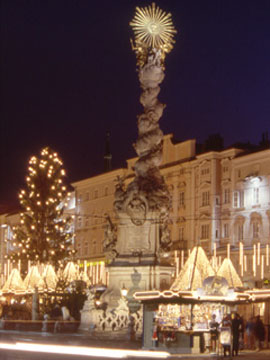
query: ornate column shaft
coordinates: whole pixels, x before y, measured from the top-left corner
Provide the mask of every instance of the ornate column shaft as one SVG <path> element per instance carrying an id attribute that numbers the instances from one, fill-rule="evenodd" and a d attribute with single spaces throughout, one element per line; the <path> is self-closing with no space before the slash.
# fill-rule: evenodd
<path id="1" fill-rule="evenodd" d="M 161 252 L 168 250 L 171 242 L 168 229 L 169 211 L 171 204 L 171 199 L 167 186 L 159 169 L 162 159 L 162 150 L 163 134 L 159 126 L 159 120 L 162 116 L 165 105 L 160 103 L 158 99 L 161 84 L 164 78 L 164 66 L 165 54 L 172 50 L 173 38 L 175 31 L 171 19 L 171 14 L 167 14 L 153 4 L 145 8 L 136 8 L 135 16 L 130 24 L 134 31 L 135 37 L 131 47 L 136 52 L 139 79 L 142 92 L 140 100 L 145 112 L 138 116 L 138 138 L 134 145 L 137 154 L 139 158 L 134 166 L 135 174 L 134 180 L 125 188 L 123 179 L 119 179 L 116 189 L 114 206 L 120 221 L 118 228 L 117 240 L 114 244 L 116 251 L 115 256 L 128 255 L 148 256 L 148 263 L 150 258 L 155 261 Z"/>

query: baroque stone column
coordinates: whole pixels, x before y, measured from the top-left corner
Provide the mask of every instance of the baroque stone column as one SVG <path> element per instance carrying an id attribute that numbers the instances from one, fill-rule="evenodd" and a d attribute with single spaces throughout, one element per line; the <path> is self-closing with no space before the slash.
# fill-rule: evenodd
<path id="1" fill-rule="evenodd" d="M 142 279 L 146 288 L 151 287 L 150 273 L 159 273 L 155 267 L 161 263 L 162 255 L 170 249 L 171 241 L 168 228 L 171 199 L 169 191 L 159 168 L 162 161 L 163 134 L 158 123 L 165 107 L 158 99 L 161 84 L 164 79 L 164 67 L 165 56 L 172 48 L 173 36 L 176 31 L 173 27 L 170 14 L 166 14 L 153 4 L 143 9 L 136 8 L 136 15 L 130 24 L 134 31 L 135 37 L 131 47 L 135 52 L 137 60 L 138 77 L 142 91 L 140 101 L 143 107 L 143 111 L 137 118 L 138 132 L 138 138 L 133 146 L 139 158 L 134 166 L 135 178 L 126 186 L 125 179 L 119 179 L 116 186 L 114 208 L 118 221 L 117 226 L 108 217 L 108 225 L 105 233 L 104 250 L 107 257 L 111 259 L 110 268 L 110 279 L 120 276 L 114 273 L 119 267 L 119 275 L 123 266 L 132 267 L 144 267 Z"/>

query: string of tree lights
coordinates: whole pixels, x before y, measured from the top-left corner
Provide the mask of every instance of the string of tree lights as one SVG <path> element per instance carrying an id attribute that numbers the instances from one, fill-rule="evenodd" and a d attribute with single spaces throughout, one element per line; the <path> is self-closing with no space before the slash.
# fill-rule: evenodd
<path id="1" fill-rule="evenodd" d="M 24 211 L 20 213 L 20 224 L 13 229 L 14 234 L 12 242 L 14 250 L 8 257 L 12 261 L 16 261 L 20 260 L 22 264 L 27 261 L 44 264 L 51 262 L 58 269 L 59 262 L 70 257 L 74 251 L 72 248 L 72 236 L 71 227 L 72 219 L 68 216 L 64 216 L 64 212 L 70 195 L 65 184 L 65 171 L 61 160 L 56 152 L 48 147 L 42 150 L 39 157 L 34 156 L 29 160 L 28 174 L 26 178 L 26 189 L 21 190 L 19 197 L 20 203 Z"/>

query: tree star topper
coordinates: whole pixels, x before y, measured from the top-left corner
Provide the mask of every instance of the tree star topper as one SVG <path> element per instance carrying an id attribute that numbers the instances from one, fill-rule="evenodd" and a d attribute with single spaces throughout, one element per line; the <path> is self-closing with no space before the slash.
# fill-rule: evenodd
<path id="1" fill-rule="evenodd" d="M 153 49 L 160 50 L 165 57 L 164 53 L 168 53 L 172 50 L 174 41 L 173 36 L 177 32 L 173 25 L 170 13 L 166 13 L 153 3 L 151 4 L 153 5 L 143 8 L 136 7 L 136 12 L 134 18 L 130 23 L 135 35 L 135 47 L 133 43 L 132 44 L 133 50 L 135 50 L 138 60 L 138 64 L 141 68 L 144 64 L 147 56 L 147 53 Z"/>

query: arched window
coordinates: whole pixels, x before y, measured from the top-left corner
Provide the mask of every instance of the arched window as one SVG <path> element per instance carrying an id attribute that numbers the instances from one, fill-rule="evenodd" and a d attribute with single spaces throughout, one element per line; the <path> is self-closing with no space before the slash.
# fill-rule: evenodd
<path id="1" fill-rule="evenodd" d="M 260 240 L 262 236 L 262 219 L 261 215 L 257 212 L 253 212 L 250 217 L 250 231 L 253 241 L 254 242 L 258 242 L 258 240 Z"/>
<path id="2" fill-rule="evenodd" d="M 233 236 L 234 243 L 237 243 L 245 241 L 246 243 L 246 240 L 244 236 L 244 229 L 245 217 L 243 216 L 237 216 L 234 223 L 234 238 Z"/>

